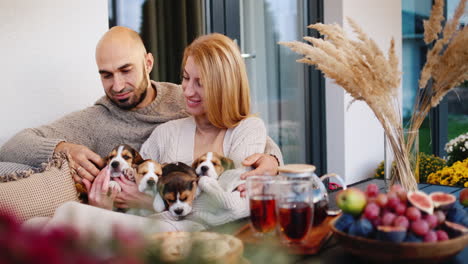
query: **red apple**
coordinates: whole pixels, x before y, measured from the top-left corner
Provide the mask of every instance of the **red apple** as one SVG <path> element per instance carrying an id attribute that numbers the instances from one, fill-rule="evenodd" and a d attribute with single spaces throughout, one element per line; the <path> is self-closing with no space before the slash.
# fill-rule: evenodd
<path id="1" fill-rule="evenodd" d="M 459 195 L 460 202 L 464 207 L 468 207 L 468 188 L 463 189 L 460 193 L 460 197 Z"/>

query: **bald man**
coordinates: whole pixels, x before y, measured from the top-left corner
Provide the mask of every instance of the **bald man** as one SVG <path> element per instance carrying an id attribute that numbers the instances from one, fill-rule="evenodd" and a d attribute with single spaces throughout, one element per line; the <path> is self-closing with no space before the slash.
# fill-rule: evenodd
<path id="1" fill-rule="evenodd" d="M 93 105 L 83 110 L 69 114 L 50 124 L 35 128 L 26 129 L 20 132 L 3 145 L 0 151 L 0 161 L 15 162 L 38 167 L 41 163 L 47 162 L 54 152 L 66 152 L 71 156 L 75 164 L 75 182 L 81 182 L 83 178 L 91 182 L 99 173 L 104 164 L 103 158 L 118 144 L 125 143 L 139 150 L 142 144 L 148 137 L 156 126 L 170 120 L 186 117 L 184 98 L 180 86 L 175 84 L 151 81 L 149 75 L 153 67 L 154 57 L 147 52 L 139 35 L 133 30 L 123 27 L 114 27 L 103 35 L 96 47 L 96 61 L 104 90 L 106 94 Z M 249 174 L 275 174 L 279 163 L 273 156 L 265 154 L 256 154 L 245 160 L 245 165 L 252 165 L 257 168 Z M 265 153 L 273 154 L 281 160 L 281 153 L 275 143 L 269 139 Z M 127 207 L 133 197 L 125 197 L 125 190 L 116 200 L 123 207 Z"/>

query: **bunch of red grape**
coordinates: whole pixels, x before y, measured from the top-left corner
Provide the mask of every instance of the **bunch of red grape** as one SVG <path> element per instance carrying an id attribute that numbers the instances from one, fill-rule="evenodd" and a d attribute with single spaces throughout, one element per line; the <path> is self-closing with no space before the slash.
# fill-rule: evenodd
<path id="1" fill-rule="evenodd" d="M 407 194 L 400 185 L 393 185 L 387 194 L 378 192 L 378 186 L 370 183 L 367 187 L 366 194 L 368 198 L 368 202 L 364 210 L 363 215 L 366 219 L 370 220 L 374 227 L 383 226 L 387 226 L 400 227 L 393 230 L 403 230 L 410 233 L 406 239 L 415 242 L 422 239 L 425 242 L 431 242 L 447 240 L 449 239 L 447 232 L 438 228 L 445 220 L 445 214 L 441 211 L 437 211 L 433 214 L 429 214 L 425 213 L 416 207 L 411 205 L 407 199 Z"/>

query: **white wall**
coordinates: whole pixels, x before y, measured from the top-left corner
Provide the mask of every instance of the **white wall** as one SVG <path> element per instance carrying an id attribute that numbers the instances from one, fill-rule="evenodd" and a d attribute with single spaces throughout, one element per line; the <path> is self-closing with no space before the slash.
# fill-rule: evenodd
<path id="1" fill-rule="evenodd" d="M 108 28 L 108 19 L 107 0 L 23 0 L 5 1 L 1 0 L 0 5 L 0 57 L 2 61 L 0 65 L 0 83 L 1 87 L 0 106 L 0 145 L 21 129 L 28 127 L 33 127 L 50 122 L 67 113 L 89 106 L 104 93 L 100 83 L 94 56 L 95 46 L 100 37 Z"/>
<path id="2" fill-rule="evenodd" d="M 347 110 L 348 105 L 352 98 L 345 93 L 343 89 L 330 80 L 326 80 L 327 153 L 328 171 L 337 173 L 344 176 L 348 184 L 356 182 L 372 176 L 377 166 L 384 158 L 384 133 L 382 127 L 366 104 L 362 102 L 356 102 Z M 397 54 L 400 60 L 401 69 L 402 48 L 401 1 L 393 0 L 326 0 L 324 4 L 324 11 L 325 23 L 337 23 L 344 26 L 345 31 L 351 36 L 351 30 L 344 18 L 349 17 L 354 19 L 372 39 L 373 39 L 386 54 L 389 47 L 391 38 L 395 39 Z"/>

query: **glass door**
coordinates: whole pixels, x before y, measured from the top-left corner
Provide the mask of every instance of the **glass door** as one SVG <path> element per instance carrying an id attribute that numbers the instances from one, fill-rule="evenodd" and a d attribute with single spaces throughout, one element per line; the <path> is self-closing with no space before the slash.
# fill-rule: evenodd
<path id="1" fill-rule="evenodd" d="M 286 48 L 278 44 L 279 41 L 290 41 L 302 39 L 305 26 L 303 1 L 263 0 L 254 1 L 248 0 L 240 0 L 240 46 L 246 60 L 253 102 L 253 112 L 257 114 L 265 121 L 270 137 L 280 146 L 286 163 L 306 163 L 306 126 L 305 73 L 304 66 L 296 62 L 297 55 Z"/>

